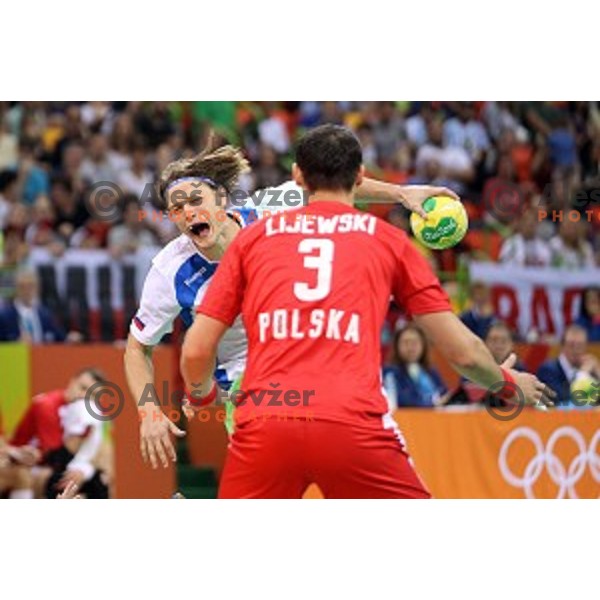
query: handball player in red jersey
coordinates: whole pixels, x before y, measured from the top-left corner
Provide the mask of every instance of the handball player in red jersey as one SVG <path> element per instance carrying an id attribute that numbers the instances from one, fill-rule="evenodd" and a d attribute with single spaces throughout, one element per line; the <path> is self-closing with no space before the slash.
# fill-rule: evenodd
<path id="1" fill-rule="evenodd" d="M 248 361 L 242 385 L 244 394 L 235 411 L 236 429 L 230 445 L 220 485 L 219 498 L 300 498 L 308 485 L 315 482 L 327 498 L 429 498 L 429 493 L 415 472 L 398 429 L 388 410 L 381 382 L 380 332 L 391 297 L 403 306 L 459 373 L 486 387 L 505 381 L 502 392 L 507 399 L 519 385 L 528 404 L 549 403 L 551 392 L 532 375 L 511 370 L 513 358 L 499 368 L 482 341 L 470 332 L 452 312 L 447 296 L 430 267 L 404 233 L 376 217 L 352 208 L 354 192 L 363 179 L 362 152 L 357 138 L 344 127 L 326 125 L 310 131 L 300 140 L 292 173 L 296 182 L 310 193 L 308 206 L 259 221 L 240 233 L 225 254 L 183 345 L 181 364 L 186 386 L 209 400 L 215 389 L 212 375 L 218 341 L 240 312 L 248 333 Z"/>

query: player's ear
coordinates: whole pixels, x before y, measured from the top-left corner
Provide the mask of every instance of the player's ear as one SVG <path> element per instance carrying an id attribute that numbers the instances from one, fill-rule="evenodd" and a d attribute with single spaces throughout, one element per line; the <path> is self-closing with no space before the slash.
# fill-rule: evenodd
<path id="1" fill-rule="evenodd" d="M 297 185 L 302 188 L 306 190 L 306 186 L 302 172 L 295 161 L 292 166 L 292 178 Z"/>
<path id="2" fill-rule="evenodd" d="M 363 182 L 365 175 L 365 169 L 364 165 L 361 164 L 361 165 L 357 174 L 355 182 L 355 187 L 356 187 L 360 186 Z"/>

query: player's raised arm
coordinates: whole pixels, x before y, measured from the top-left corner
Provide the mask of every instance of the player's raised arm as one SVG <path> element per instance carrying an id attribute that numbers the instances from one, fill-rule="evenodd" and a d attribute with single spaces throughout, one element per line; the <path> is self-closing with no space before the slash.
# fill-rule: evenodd
<path id="1" fill-rule="evenodd" d="M 357 186 L 357 200 L 365 199 L 376 200 L 394 204 L 401 204 L 407 209 L 427 219 L 427 214 L 422 207 L 424 201 L 433 196 L 448 196 L 460 201 L 457 194 L 447 187 L 420 185 L 399 185 L 364 177 L 361 184 Z M 268 190 L 257 190 L 247 200 L 247 207 L 260 209 L 260 198 L 269 198 Z M 271 189 L 285 192 L 293 189 L 297 193 L 302 193 L 302 188 L 290 181 Z M 287 206 L 284 202 L 283 209 Z M 296 208 L 295 205 L 289 208 Z"/>
<path id="2" fill-rule="evenodd" d="M 421 185 L 407 185 L 403 186 L 380 181 L 369 178 L 363 178 L 361 185 L 357 189 L 357 197 L 376 200 L 399 203 L 412 212 L 415 212 L 427 220 L 427 215 L 421 206 L 427 198 L 438 195 L 449 196 L 459 201 L 458 195 L 450 189 L 445 187 Z"/>

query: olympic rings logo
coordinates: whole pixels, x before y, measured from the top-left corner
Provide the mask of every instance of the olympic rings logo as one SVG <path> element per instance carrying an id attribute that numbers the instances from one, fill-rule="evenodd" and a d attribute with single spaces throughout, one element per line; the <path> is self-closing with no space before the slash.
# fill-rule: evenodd
<path id="1" fill-rule="evenodd" d="M 575 486 L 583 476 L 588 465 L 592 476 L 600 484 L 600 456 L 596 450 L 600 442 L 600 429 L 596 431 L 588 447 L 582 434 L 576 429 L 570 426 L 563 426 L 554 431 L 544 446 L 539 434 L 531 428 L 523 426 L 515 429 L 507 436 L 500 450 L 498 461 L 500 470 L 505 480 L 512 486 L 523 489 L 526 498 L 535 498 L 533 487 L 545 468 L 553 482 L 558 486 L 557 499 L 568 498 L 578 498 Z M 516 475 L 507 464 L 508 453 L 514 442 L 521 438 L 528 440 L 534 445 L 535 455 L 529 462 L 525 468 L 522 476 Z M 568 466 L 564 465 L 560 457 L 554 454 L 555 445 L 562 437 L 574 441 L 579 453 L 573 458 Z"/>

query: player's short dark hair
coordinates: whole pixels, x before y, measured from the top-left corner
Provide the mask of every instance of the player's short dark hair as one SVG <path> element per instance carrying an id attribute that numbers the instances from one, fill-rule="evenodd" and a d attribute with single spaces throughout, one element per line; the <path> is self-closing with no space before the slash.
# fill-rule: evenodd
<path id="1" fill-rule="evenodd" d="M 354 186 L 358 173 L 362 164 L 362 149 L 359 141 L 352 131 L 342 126 L 327 124 L 308 131 L 300 140 L 296 152 L 296 162 L 303 175 L 305 183 L 311 193 L 320 190 L 337 191 L 341 190 L 351 191 Z"/>
<path id="2" fill-rule="evenodd" d="M 81 369 L 76 373 L 75 378 L 85 374 L 89 374 L 91 376 L 95 383 L 106 383 L 107 379 L 103 371 L 102 371 L 96 367 L 86 367 Z"/>

